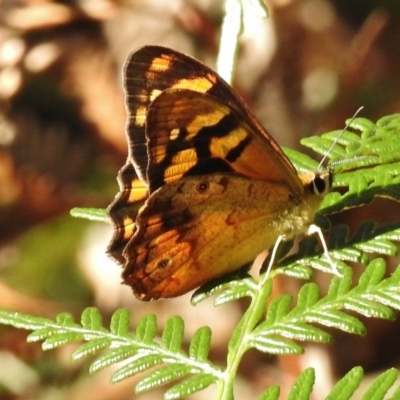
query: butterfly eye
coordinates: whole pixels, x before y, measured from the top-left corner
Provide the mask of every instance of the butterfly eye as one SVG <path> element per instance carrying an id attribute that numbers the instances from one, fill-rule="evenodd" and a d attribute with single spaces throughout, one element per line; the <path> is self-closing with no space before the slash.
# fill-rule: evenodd
<path id="1" fill-rule="evenodd" d="M 200 193 L 202 193 L 206 192 L 209 188 L 209 183 L 206 182 L 204 183 L 205 182 L 201 183 L 196 186 L 196 190 Z"/>
<path id="2" fill-rule="evenodd" d="M 314 194 L 323 194 L 329 191 L 331 187 L 332 183 L 332 174 L 329 172 L 325 172 L 325 173 L 317 175 L 315 177 L 312 182 L 312 186 Z"/>
<path id="3" fill-rule="evenodd" d="M 163 259 L 157 263 L 157 267 L 161 269 L 163 269 L 167 267 L 170 261 L 169 259 Z"/>

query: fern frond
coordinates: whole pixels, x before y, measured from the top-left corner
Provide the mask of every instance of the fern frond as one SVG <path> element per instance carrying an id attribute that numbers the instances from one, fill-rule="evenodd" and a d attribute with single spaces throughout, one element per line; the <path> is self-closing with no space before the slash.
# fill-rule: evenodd
<path id="1" fill-rule="evenodd" d="M 350 262 L 368 264 L 370 260 L 371 256 L 395 256 L 399 253 L 397 241 L 400 242 L 400 222 L 391 223 L 377 227 L 375 221 L 366 221 L 359 225 L 351 237 L 349 237 L 349 229 L 347 225 L 341 224 L 334 227 L 329 231 L 327 240 L 329 251 L 331 257 L 341 270 L 347 267 L 346 262 Z M 318 242 L 316 238 L 308 235 L 299 242 L 298 252 L 289 256 L 283 257 L 277 261 L 278 268 L 277 272 L 293 277 L 301 279 L 309 279 L 312 274 L 308 267 L 325 271 L 330 271 L 331 267 L 325 256 L 318 247 Z"/>
<path id="2" fill-rule="evenodd" d="M 328 343 L 332 340 L 330 334 L 323 330 L 312 325 L 316 323 L 322 326 L 335 328 L 352 334 L 363 335 L 367 332 L 364 325 L 356 316 L 347 314 L 347 309 L 366 316 L 387 319 L 393 319 L 395 310 L 400 310 L 399 296 L 400 276 L 400 269 L 389 278 L 383 279 L 386 268 L 384 260 L 375 258 L 368 266 L 356 285 L 352 287 L 353 270 L 347 266 L 343 271 L 343 278 L 333 277 L 327 294 L 320 299 L 319 288 L 314 282 L 304 284 L 299 292 L 296 305 L 290 310 L 292 298 L 287 295 L 281 295 L 272 300 L 267 309 L 265 320 L 261 320 L 261 309 L 264 310 L 266 300 L 271 294 L 271 280 L 260 284 L 258 293 L 252 298 L 252 302 L 232 336 L 229 346 L 230 354 L 232 359 L 228 356 L 227 374 L 230 378 L 235 375 L 237 366 L 236 357 L 240 357 L 244 352 L 253 347 L 259 351 L 271 354 L 301 354 L 304 350 L 298 341 L 310 341 Z M 230 395 L 229 389 L 225 389 L 220 397 L 225 398 Z M 225 385 L 229 386 L 229 378 Z M 272 274 L 280 272 L 275 270 Z"/>
<path id="3" fill-rule="evenodd" d="M 189 394 L 202 389 L 219 380 L 223 377 L 222 369 L 214 366 L 208 359 L 208 354 L 211 344 L 211 330 L 207 327 L 199 328 L 194 335 L 189 346 L 189 353 L 182 349 L 184 329 L 184 323 L 180 317 L 174 316 L 168 319 L 161 339 L 157 339 L 157 321 L 155 315 L 148 315 L 141 319 L 136 330 L 136 334 L 129 333 L 129 311 L 125 309 L 117 310 L 112 317 L 109 330 L 103 326 L 101 314 L 95 307 L 85 309 L 81 317 L 81 324 L 76 322 L 71 314 L 64 313 L 57 316 L 56 321 L 12 312 L 0 311 L 0 323 L 6 324 L 25 329 L 36 329 L 28 337 L 29 342 L 44 341 L 42 345 L 44 350 L 53 349 L 68 343 L 87 341 L 77 348 L 72 355 L 72 360 L 78 360 L 102 352 L 91 365 L 90 372 L 95 372 L 115 364 L 128 361 L 125 365 L 119 366 L 111 378 L 111 382 L 118 382 L 154 367 L 159 368 L 140 380 L 135 391 L 140 392 L 175 381 L 180 378 L 184 380 L 171 387 L 168 391 L 165 398 L 182 398 Z"/>
<path id="4" fill-rule="evenodd" d="M 350 400 L 358 389 L 359 391 L 364 375 L 362 367 L 355 367 L 339 380 L 331 391 L 325 398 L 327 400 Z M 384 399 L 386 394 L 392 389 L 399 372 L 395 369 L 389 369 L 378 376 L 367 389 L 363 395 L 363 400 Z M 303 399 L 308 400 L 311 396 L 316 374 L 312 368 L 308 368 L 301 373 L 291 388 L 287 398 L 295 400 Z M 259 398 L 259 400 L 279 400 L 280 388 L 274 384 L 266 390 Z M 399 386 L 396 391 L 392 394 L 391 399 L 397 399 L 400 392 Z"/>
<path id="5" fill-rule="evenodd" d="M 331 267 L 322 253 L 318 251 L 315 238 L 308 237 L 300 241 L 298 253 L 287 256 L 291 243 L 282 244 L 276 259 L 276 265 L 268 277 L 263 268 L 258 280 L 248 275 L 248 267 L 201 288 L 192 299 L 193 305 L 215 294 L 215 306 L 245 297 L 250 298 L 250 304 L 231 336 L 225 368 L 215 366 L 208 358 L 211 345 L 211 330 L 207 326 L 197 329 L 186 350 L 184 343 L 184 322 L 180 316 L 169 317 L 160 338 L 156 315 L 143 316 L 132 333 L 130 327 L 130 312 L 124 308 L 113 313 L 109 327 L 105 328 L 100 312 L 95 308 L 88 308 L 83 312 L 79 324 L 69 312 L 58 315 L 54 320 L 0 310 L 0 323 L 34 331 L 28 337 L 28 341 L 42 341 L 44 350 L 56 348 L 68 343 L 82 342 L 72 355 L 73 360 L 96 356 L 90 367 L 90 373 L 114 366 L 111 382 L 117 382 L 146 371 L 136 386 L 136 392 L 142 392 L 164 385 L 169 385 L 164 398 L 169 399 L 183 398 L 216 382 L 219 399 L 232 399 L 234 395 L 234 382 L 240 361 L 244 353 L 252 348 L 268 354 L 299 354 L 304 351 L 303 342 L 331 343 L 332 339 L 326 328 L 334 328 L 351 334 L 364 335 L 367 331 L 357 315 L 392 320 L 400 307 L 400 266 L 387 278 L 385 260 L 376 257 L 397 255 L 400 238 L 400 222 L 378 226 L 371 220 L 358 225 L 351 237 L 347 225 L 336 225 L 330 232 L 327 239 L 330 255 L 343 274 L 341 278 L 333 277 L 326 295 L 321 297 L 319 287 L 313 282 L 303 284 L 295 300 L 285 293 L 272 299 L 274 277 L 281 274 L 301 279 L 311 279 L 313 268 L 331 271 Z M 330 156 L 331 160 L 348 158 L 348 162 L 334 168 L 334 191 L 324 198 L 321 222 L 326 225 L 325 215 L 372 201 L 374 197 L 382 196 L 400 201 L 400 143 L 397 139 L 400 131 L 400 114 L 383 118 L 375 124 L 365 119 L 356 118 L 350 126 L 354 131 L 345 132 Z M 349 399 L 361 384 L 363 371 L 356 367 L 337 383 L 327 399 Z M 397 375 L 397 370 L 387 370 L 364 393 L 364 399 L 381 398 L 392 388 Z M 288 399 L 308 399 L 312 391 L 315 375 L 314 370 L 308 369 L 300 375 L 291 389 Z M 303 142 L 324 155 L 339 132 L 331 132 L 319 138 L 310 138 Z M 287 151 L 298 167 L 309 170 L 317 165 L 312 159 L 297 152 Z M 353 271 L 346 263 L 358 262 L 366 266 L 358 281 L 353 282 Z M 279 387 L 274 385 L 265 391 L 260 399 L 279 399 Z"/>
<path id="6" fill-rule="evenodd" d="M 332 161 L 341 161 L 340 165 L 333 168 L 333 188 L 345 188 L 345 193 L 335 191 L 325 196 L 320 212 L 324 214 L 328 214 L 354 207 L 358 207 L 369 203 L 376 197 L 386 197 L 400 202 L 400 143 L 399 139 L 400 125 L 400 114 L 386 116 L 374 123 L 364 118 L 356 118 L 349 126 L 359 134 L 348 131 L 344 133 L 334 147 L 331 154 L 326 154 L 341 132 L 336 131 L 313 137 L 302 139 L 301 143 L 306 146 L 323 155 L 327 155 Z M 296 165 L 297 158 L 304 160 L 300 156 L 296 157 L 293 153 L 292 158 Z M 301 169 L 304 164 L 300 164 Z"/>

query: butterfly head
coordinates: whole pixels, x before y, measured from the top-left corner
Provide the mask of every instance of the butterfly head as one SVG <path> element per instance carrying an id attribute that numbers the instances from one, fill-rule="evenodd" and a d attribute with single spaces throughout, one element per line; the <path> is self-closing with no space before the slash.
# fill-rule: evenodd
<path id="1" fill-rule="evenodd" d="M 311 181 L 311 186 L 310 188 L 315 195 L 324 195 L 328 193 L 332 186 L 332 170 L 330 169 L 325 169 L 323 170 L 318 170 L 314 175 L 314 176 Z"/>
<path id="2" fill-rule="evenodd" d="M 320 197 L 326 195 L 330 190 L 332 186 L 332 176 L 333 178 L 332 170 L 329 168 L 326 169 L 324 168 L 316 171 L 305 173 L 299 174 L 299 177 L 303 184 L 306 193 Z"/>

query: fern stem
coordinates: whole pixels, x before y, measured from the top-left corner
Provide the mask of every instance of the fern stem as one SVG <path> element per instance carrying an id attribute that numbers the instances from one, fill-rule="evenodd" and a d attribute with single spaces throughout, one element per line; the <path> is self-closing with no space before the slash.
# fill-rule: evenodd
<path id="1" fill-rule="evenodd" d="M 234 397 L 234 382 L 239 365 L 243 355 L 250 348 L 248 339 L 251 333 L 259 322 L 265 310 L 265 304 L 267 299 L 271 293 L 272 289 L 272 280 L 267 280 L 265 274 L 262 274 L 256 290 L 249 307 L 245 313 L 234 331 L 228 346 L 227 365 L 225 372 L 225 380 L 221 381 L 218 388 L 217 399 L 224 400 L 232 400 Z"/>
<path id="2" fill-rule="evenodd" d="M 225 0 L 225 14 L 222 25 L 218 58 L 217 59 L 217 71 L 228 83 L 232 83 L 234 68 L 235 68 L 240 36 L 243 29 L 243 8 L 240 0 Z"/>

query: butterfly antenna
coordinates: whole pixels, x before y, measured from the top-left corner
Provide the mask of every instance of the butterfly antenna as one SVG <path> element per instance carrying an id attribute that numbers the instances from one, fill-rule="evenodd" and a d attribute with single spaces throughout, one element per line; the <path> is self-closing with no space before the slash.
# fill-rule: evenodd
<path id="1" fill-rule="evenodd" d="M 366 155 L 353 156 L 352 158 L 337 160 L 330 163 L 330 166 L 335 166 L 347 163 L 349 163 L 372 157 L 377 157 L 375 158 L 379 159 L 379 156 L 376 154 L 364 154 Z"/>
<path id="2" fill-rule="evenodd" d="M 347 122 L 345 126 L 343 129 L 334 141 L 320 162 L 318 166 L 317 171 L 319 171 L 322 167 L 322 166 L 326 159 L 331 153 L 334 147 L 337 143 L 338 141 L 360 112 L 364 107 L 362 105 L 360 108 L 356 110 L 356 111 L 348 123 Z"/>

